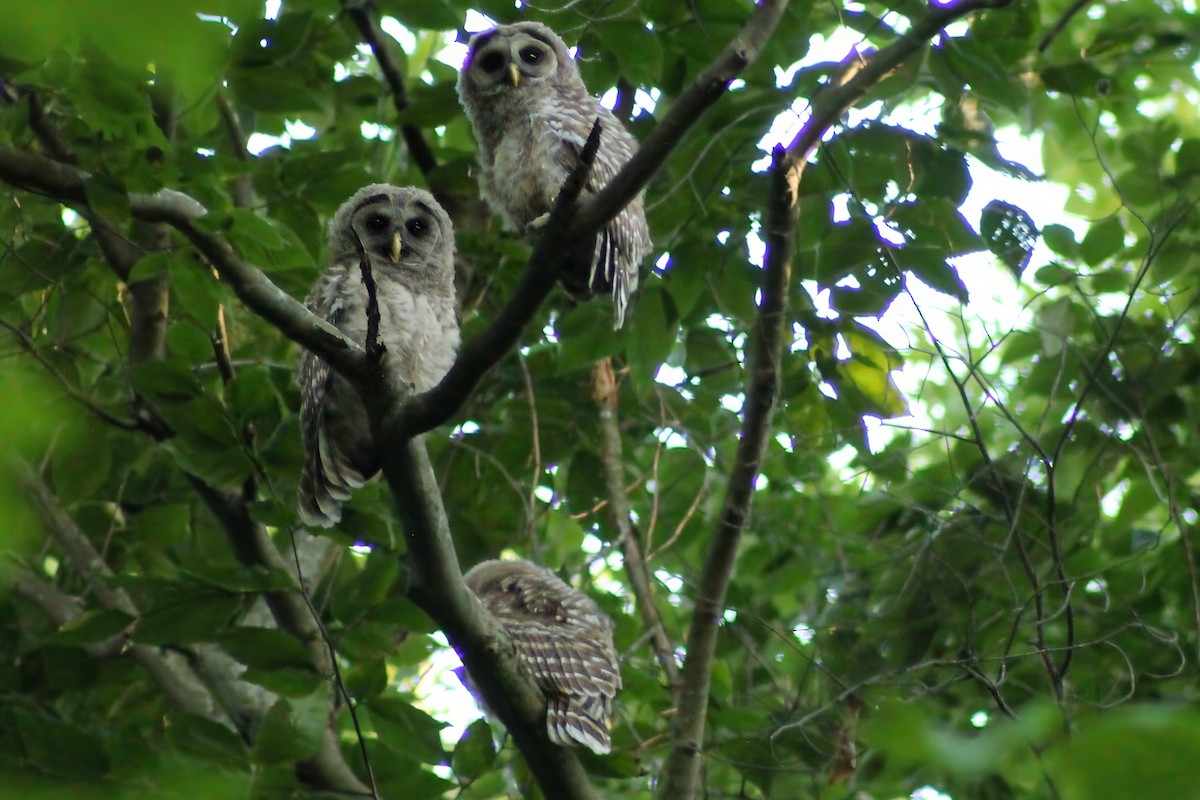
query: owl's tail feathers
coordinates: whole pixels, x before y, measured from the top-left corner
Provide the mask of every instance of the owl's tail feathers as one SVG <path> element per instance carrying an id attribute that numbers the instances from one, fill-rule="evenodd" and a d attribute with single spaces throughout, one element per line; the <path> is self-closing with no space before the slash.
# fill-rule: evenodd
<path id="1" fill-rule="evenodd" d="M 593 244 L 578 244 L 573 246 L 568 257 L 568 268 L 563 272 L 562 281 L 565 290 L 578 302 L 585 301 L 598 294 L 611 293 L 614 306 L 614 330 L 622 327 L 630 299 L 638 284 L 637 265 L 630 262 L 622 253 L 617 233 L 611 224 L 600 231 Z"/>
<path id="2" fill-rule="evenodd" d="M 342 503 L 350 499 L 351 491 L 364 485 L 365 479 L 359 471 L 350 465 L 346 458 L 327 438 L 325 429 L 318 432 L 316 453 L 310 452 L 305 464 L 299 487 L 298 511 L 303 524 L 330 528 L 341 520 Z"/>
<path id="3" fill-rule="evenodd" d="M 563 746 L 574 746 L 581 744 L 593 752 L 602 755 L 611 752 L 611 740 L 610 735 L 603 721 L 605 716 L 595 716 L 587 712 L 596 710 L 580 705 L 578 699 L 559 695 L 553 695 L 548 698 L 547 717 L 547 728 L 550 741 Z"/>

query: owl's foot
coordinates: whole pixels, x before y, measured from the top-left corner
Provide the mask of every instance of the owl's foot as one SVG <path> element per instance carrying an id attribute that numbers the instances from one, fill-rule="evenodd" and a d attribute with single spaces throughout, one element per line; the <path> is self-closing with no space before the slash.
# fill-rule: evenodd
<path id="1" fill-rule="evenodd" d="M 545 226 L 549 220 L 550 216 L 550 212 L 546 212 L 537 217 L 527 224 L 527 232 L 533 232 L 538 230 Z"/>

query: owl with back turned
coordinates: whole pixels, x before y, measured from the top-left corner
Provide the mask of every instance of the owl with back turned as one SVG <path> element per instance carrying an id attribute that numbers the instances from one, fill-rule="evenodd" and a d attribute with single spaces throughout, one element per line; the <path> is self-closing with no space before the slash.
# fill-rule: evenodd
<path id="1" fill-rule="evenodd" d="M 580 200 L 600 191 L 634 155 L 638 143 L 619 121 L 589 93 L 563 40 L 545 25 L 535 22 L 521 22 L 478 33 L 469 42 L 469 52 L 458 78 L 458 94 L 480 145 L 480 183 L 482 196 L 511 230 L 529 234 L 543 222 L 565 181 L 578 162 L 579 155 L 598 117 L 602 127 L 598 154 Z M 613 297 L 615 328 L 622 326 L 629 300 L 638 285 L 638 267 L 651 246 L 641 193 L 601 230 L 594 244 L 586 243 L 578 254 L 571 252 L 563 279 L 564 287 L 579 300 L 607 290 Z"/>
<path id="2" fill-rule="evenodd" d="M 480 563 L 467 573 L 464 581 L 490 613 L 498 620 L 547 702 L 547 730 L 550 741 L 563 746 L 583 745 L 599 755 L 612 750 L 608 727 L 613 699 L 622 682 L 612 636 L 613 624 L 593 600 L 564 582 L 548 569 L 524 560 L 493 560 Z"/>
<path id="3" fill-rule="evenodd" d="M 385 347 L 384 362 L 406 391 L 424 391 L 435 386 L 452 366 L 460 340 L 454 283 L 455 242 L 451 220 L 431 194 L 420 188 L 373 184 L 359 190 L 339 207 L 328 227 L 329 267 L 323 272 L 305 301 L 307 307 L 359 344 L 366 345 L 368 293 L 362 279 L 358 241 L 370 262 L 380 314 L 379 337 Z M 366 410 L 356 390 L 319 357 L 305 349 L 300 358 L 301 426 L 305 459 L 299 487 L 298 511 L 304 524 L 328 527 L 340 521 L 342 503 L 380 469 L 380 457 L 372 438 Z"/>

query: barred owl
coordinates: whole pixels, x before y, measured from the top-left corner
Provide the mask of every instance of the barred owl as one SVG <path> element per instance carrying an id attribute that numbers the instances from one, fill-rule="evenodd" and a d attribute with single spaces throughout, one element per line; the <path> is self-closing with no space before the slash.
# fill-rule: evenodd
<path id="1" fill-rule="evenodd" d="M 457 84 L 460 100 L 472 124 L 480 149 L 482 196 L 509 228 L 521 233 L 530 232 L 543 222 L 566 178 L 578 162 L 578 157 L 598 116 L 602 126 L 599 150 L 583 198 L 600 191 L 636 152 L 637 142 L 618 120 L 589 93 L 562 38 L 538 22 L 519 22 L 474 35 Z M 612 291 L 616 328 L 622 326 L 629 299 L 637 286 L 639 263 L 652 247 L 640 193 L 576 255 L 571 253 L 563 286 L 580 300 L 599 292 Z"/>
<path id="2" fill-rule="evenodd" d="M 612 622 L 590 598 L 568 585 L 549 570 L 524 560 L 493 560 L 480 563 L 467 573 L 464 580 L 488 611 L 495 616 L 547 700 L 547 729 L 550 740 L 563 746 L 583 745 L 598 754 L 608 753 L 612 747 L 608 727 L 614 697 L 622 682 L 612 638 Z"/>
<path id="3" fill-rule="evenodd" d="M 380 313 L 379 336 L 386 348 L 385 361 L 409 390 L 423 391 L 436 385 L 451 367 L 460 341 L 453 278 L 454 236 L 451 220 L 431 194 L 419 188 L 374 184 L 362 188 L 339 207 L 328 227 L 329 265 L 304 301 L 309 309 L 355 340 L 366 344 L 368 293 L 362 281 L 356 235 L 370 261 Z M 341 504 L 380 469 L 380 458 L 371 436 L 366 410 L 354 387 L 331 370 L 326 362 L 306 349 L 300 358 L 301 426 L 305 457 L 300 483 L 298 509 L 304 524 L 330 527 L 341 519 Z"/>

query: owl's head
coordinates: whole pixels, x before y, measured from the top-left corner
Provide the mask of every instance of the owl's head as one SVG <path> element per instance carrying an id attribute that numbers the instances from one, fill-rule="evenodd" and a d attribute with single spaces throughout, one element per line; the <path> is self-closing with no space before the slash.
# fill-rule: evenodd
<path id="1" fill-rule="evenodd" d="M 473 567 L 464 577 L 466 585 L 492 613 L 502 618 L 532 613 L 543 616 L 561 616 L 561 599 L 572 591 L 568 585 L 564 583 L 550 570 L 522 559 L 487 560 Z"/>
<path id="2" fill-rule="evenodd" d="M 388 184 L 371 184 L 359 190 L 339 207 L 329 225 L 328 234 L 331 256 L 336 260 L 357 253 L 355 236 L 372 258 L 372 265 L 394 266 L 408 281 L 442 283 L 452 279 L 455 244 L 452 223 L 444 210 L 429 192 L 415 187 L 398 187 Z"/>
<path id="3" fill-rule="evenodd" d="M 558 92 L 579 89 L 586 94 L 575 63 L 562 39 L 548 27 L 538 22 L 524 21 L 478 33 L 469 41 L 469 52 L 459 76 L 458 91 L 464 102 L 489 101 L 505 97 L 530 97 L 540 88 L 549 86 Z"/>

